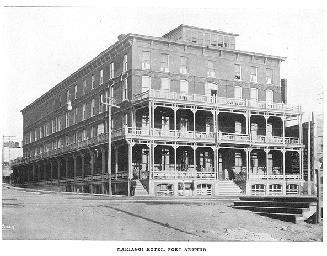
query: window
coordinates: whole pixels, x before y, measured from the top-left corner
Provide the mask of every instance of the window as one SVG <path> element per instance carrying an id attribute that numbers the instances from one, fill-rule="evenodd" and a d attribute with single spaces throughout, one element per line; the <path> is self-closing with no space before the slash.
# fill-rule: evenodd
<path id="1" fill-rule="evenodd" d="M 205 95 L 208 97 L 212 96 L 216 97 L 217 96 L 218 86 L 217 84 L 213 83 L 206 83 L 205 86 Z"/>
<path id="2" fill-rule="evenodd" d="M 170 90 L 170 79 L 168 78 L 161 78 L 161 90 L 167 92 L 171 91 Z"/>
<path id="3" fill-rule="evenodd" d="M 254 101 L 258 101 L 258 89 L 256 88 L 251 88 L 250 93 L 250 99 Z"/>
<path id="4" fill-rule="evenodd" d="M 86 105 L 84 102 L 82 109 L 82 120 L 85 120 L 86 116 Z"/>
<path id="5" fill-rule="evenodd" d="M 62 129 L 62 120 L 60 116 L 58 119 L 58 131 L 61 131 Z"/>
<path id="6" fill-rule="evenodd" d="M 238 99 L 242 99 L 242 87 L 238 86 L 235 86 L 234 89 L 234 98 Z"/>
<path id="7" fill-rule="evenodd" d="M 223 47 L 223 36 L 222 35 L 218 35 L 218 47 Z"/>
<path id="8" fill-rule="evenodd" d="M 124 114 L 123 117 L 122 122 L 122 126 L 127 126 L 128 124 L 128 118 L 127 114 Z"/>
<path id="9" fill-rule="evenodd" d="M 77 122 L 78 109 L 77 106 L 74 110 L 73 119 L 73 123 L 76 124 Z"/>
<path id="10" fill-rule="evenodd" d="M 229 46 L 229 37 L 228 36 L 224 36 L 223 41 L 224 39 L 224 43 L 223 44 L 225 48 L 228 48 Z"/>
<path id="11" fill-rule="evenodd" d="M 95 114 L 95 99 L 92 99 L 91 106 L 91 116 L 92 118 Z"/>
<path id="12" fill-rule="evenodd" d="M 115 75 L 114 72 L 115 72 L 114 67 L 114 62 L 112 62 L 111 64 L 110 62 L 109 71 L 110 79 L 113 79 Z"/>
<path id="13" fill-rule="evenodd" d="M 56 119 L 52 120 L 52 133 L 55 133 L 56 131 Z"/>
<path id="14" fill-rule="evenodd" d="M 95 131 L 93 130 L 95 130 L 93 126 L 91 128 L 90 134 L 90 138 L 93 138 L 94 136 Z"/>
<path id="15" fill-rule="evenodd" d="M 95 82 L 95 78 L 93 74 L 92 73 L 91 80 L 91 89 L 94 89 Z"/>
<path id="16" fill-rule="evenodd" d="M 180 93 L 182 94 L 186 94 L 187 96 L 189 87 L 188 81 L 184 80 L 181 80 L 180 83 Z"/>
<path id="17" fill-rule="evenodd" d="M 125 54 L 123 60 L 123 72 L 127 72 L 127 54 Z"/>
<path id="18" fill-rule="evenodd" d="M 103 83 L 103 69 L 101 69 L 100 72 L 100 80 L 99 84 L 102 85 Z"/>
<path id="19" fill-rule="evenodd" d="M 235 166 L 237 167 L 241 167 L 242 165 L 242 160 L 241 153 L 239 152 L 235 152 Z"/>
<path id="20" fill-rule="evenodd" d="M 145 92 L 149 91 L 151 87 L 151 77 L 147 76 L 142 76 L 142 93 Z"/>
<path id="21" fill-rule="evenodd" d="M 266 93 L 266 102 L 271 103 L 273 102 L 273 91 L 271 90 L 267 90 Z"/>
<path id="22" fill-rule="evenodd" d="M 273 76 L 272 69 L 267 68 L 266 71 L 266 84 L 272 84 L 273 80 Z"/>
<path id="23" fill-rule="evenodd" d="M 77 99 L 77 85 L 75 85 L 74 90 L 74 99 Z"/>
<path id="24" fill-rule="evenodd" d="M 98 125 L 97 130 L 97 134 L 103 134 L 104 132 L 104 123 L 102 123 Z"/>
<path id="25" fill-rule="evenodd" d="M 68 112 L 66 112 L 65 117 L 66 124 L 66 128 L 69 127 L 69 119 Z"/>
<path id="26" fill-rule="evenodd" d="M 143 51 L 142 54 L 142 70 L 145 70 L 150 69 L 150 51 Z"/>
<path id="27" fill-rule="evenodd" d="M 160 71 L 165 72 L 169 72 L 169 55 L 167 54 L 161 54 L 160 65 Z"/>
<path id="28" fill-rule="evenodd" d="M 83 83 L 83 94 L 87 93 L 86 92 L 86 80 L 84 80 Z"/>
<path id="29" fill-rule="evenodd" d="M 128 98 L 128 84 L 127 79 L 124 79 L 123 83 L 122 94 L 122 100 L 127 100 Z"/>
<path id="30" fill-rule="evenodd" d="M 105 95 L 101 94 L 99 98 L 99 113 L 102 113 L 104 108 L 104 104 L 103 103 L 104 100 L 103 97 Z"/>
<path id="31" fill-rule="evenodd" d="M 208 64 L 208 74 L 207 72 L 208 77 L 215 78 L 216 76 L 214 67 L 214 63 L 215 65 L 214 61 L 210 61 L 209 59 Z"/>
<path id="32" fill-rule="evenodd" d="M 109 95 L 109 91 L 107 90 L 106 89 L 105 94 L 104 102 L 107 102 L 107 100 L 109 97 L 108 93 Z M 105 111 L 108 111 L 109 106 L 106 104 L 105 105 Z M 111 88 L 113 88 L 112 86 Z"/>
<path id="33" fill-rule="evenodd" d="M 250 82 L 257 83 L 257 67 L 250 67 Z"/>
<path id="34" fill-rule="evenodd" d="M 87 130 L 85 129 L 83 129 L 82 140 L 86 140 L 87 138 Z"/>
<path id="35" fill-rule="evenodd" d="M 234 79 L 237 80 L 241 80 L 241 65 L 239 64 L 235 64 L 234 67 Z"/>
<path id="36" fill-rule="evenodd" d="M 188 59 L 185 57 L 184 56 L 180 57 L 181 64 L 180 67 L 180 73 L 183 74 L 187 74 L 188 72 Z"/>
<path id="37" fill-rule="evenodd" d="M 66 97 L 66 102 L 68 103 L 70 99 L 70 94 L 69 90 L 67 90 Z"/>

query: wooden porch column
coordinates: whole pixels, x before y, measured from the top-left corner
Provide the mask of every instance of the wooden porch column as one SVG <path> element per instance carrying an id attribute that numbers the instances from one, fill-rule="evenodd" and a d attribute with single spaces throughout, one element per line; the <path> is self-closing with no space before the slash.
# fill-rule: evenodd
<path id="1" fill-rule="evenodd" d="M 220 142 L 219 141 L 219 110 L 217 110 L 216 113 L 216 143 Z"/>
<path id="2" fill-rule="evenodd" d="M 149 180 L 152 179 L 152 163 L 151 165 L 152 161 L 152 156 L 153 158 L 152 151 L 152 144 L 151 142 L 147 144 L 149 150 L 148 163 L 148 168 L 147 166 L 148 170 L 149 174 L 148 173 L 149 177 Z"/>
<path id="3" fill-rule="evenodd" d="M 285 119 L 286 119 L 284 115 L 281 117 L 282 123 L 282 134 L 283 144 L 285 144 Z"/>
<path id="4" fill-rule="evenodd" d="M 302 121 L 302 115 L 303 114 L 299 115 L 298 119 L 299 123 L 299 142 L 302 143 L 303 143 L 303 136 Z"/>
<path id="5" fill-rule="evenodd" d="M 44 175 L 43 176 L 45 181 L 49 180 L 48 179 L 47 169 L 47 165 L 46 160 L 43 164 L 44 169 L 43 167 L 43 173 Z"/>
<path id="6" fill-rule="evenodd" d="M 197 146 L 193 146 L 194 156 L 194 171 L 196 174 L 197 169 L 196 171 L 196 152 Z"/>
<path id="7" fill-rule="evenodd" d="M 154 166 L 154 149 L 157 145 L 153 143 L 150 143 L 151 149 L 151 171 L 150 169 L 151 173 L 151 177 L 153 178 Z"/>
<path id="8" fill-rule="evenodd" d="M 30 183 L 30 169 L 28 165 L 26 165 L 27 177 L 27 183 Z"/>
<path id="9" fill-rule="evenodd" d="M 73 167 L 74 171 L 73 169 L 74 175 L 74 187 L 73 185 L 74 189 L 74 192 L 76 192 L 76 188 L 77 180 L 76 175 L 77 177 L 77 156 L 75 155 L 73 155 Z"/>
<path id="10" fill-rule="evenodd" d="M 268 155 L 270 150 L 267 148 L 264 149 L 264 150 L 266 154 L 266 174 L 268 174 Z"/>
<path id="11" fill-rule="evenodd" d="M 50 177 L 51 183 L 52 185 L 53 175 L 53 163 L 51 159 L 50 160 Z"/>
<path id="12" fill-rule="evenodd" d="M 177 158 L 176 153 L 177 155 L 177 145 L 175 145 L 177 144 L 173 145 L 174 151 L 174 174 L 175 180 L 177 177 L 177 163 L 176 162 Z"/>
<path id="13" fill-rule="evenodd" d="M 177 130 L 176 132 L 177 128 L 177 107 L 173 107 L 174 115 L 174 136 L 177 137 Z"/>
<path id="14" fill-rule="evenodd" d="M 91 171 L 91 183 L 90 181 L 91 185 L 90 188 L 91 188 L 90 192 L 92 195 L 94 191 L 93 190 L 93 183 L 94 167 L 94 161 L 95 155 L 94 157 L 94 152 L 90 151 L 91 163 L 90 161 L 91 165 L 90 167 Z"/>
<path id="15" fill-rule="evenodd" d="M 265 120 L 265 134 L 267 137 L 267 131 L 268 123 L 269 115 L 265 114 L 264 116 Z"/>
<path id="16" fill-rule="evenodd" d="M 68 176 L 69 170 L 69 164 L 68 160 L 69 160 L 67 156 L 65 159 L 65 175 L 66 181 L 67 181 L 69 174 Z"/>
<path id="17" fill-rule="evenodd" d="M 61 162 L 60 164 L 60 159 L 57 159 L 57 175 L 58 187 L 60 184 L 60 166 Z"/>
<path id="18" fill-rule="evenodd" d="M 250 160 L 249 153 L 250 152 L 249 148 L 247 148 L 245 149 L 246 157 L 246 176 L 248 181 L 249 177 L 249 172 L 250 170 L 249 163 L 250 165 L 249 158 Z"/>
<path id="19" fill-rule="evenodd" d="M 85 179 L 84 181 L 85 177 L 85 155 L 83 154 L 81 154 L 81 168 L 82 184 L 83 184 L 82 187 L 82 192 L 84 192 L 84 185 Z"/>
<path id="20" fill-rule="evenodd" d="M 304 179 L 303 164 L 303 149 L 300 149 L 298 153 L 299 155 L 299 162 L 300 176 L 302 180 Z"/>
<path id="21" fill-rule="evenodd" d="M 149 101 L 148 109 L 149 121 L 149 135 L 151 135 L 151 129 L 153 128 L 152 125 L 152 103 L 153 102 Z"/>
<path id="22" fill-rule="evenodd" d="M 131 195 L 130 192 L 131 185 L 132 173 L 133 172 L 132 167 L 132 152 L 133 144 L 135 143 L 129 142 L 127 143 L 128 147 L 128 181 L 127 186 L 128 190 L 127 193 L 129 197 Z"/>
<path id="23" fill-rule="evenodd" d="M 250 118 L 249 111 L 246 111 L 245 117 L 246 121 L 246 134 L 249 135 L 249 120 Z"/>
<path id="24" fill-rule="evenodd" d="M 215 179 L 218 180 L 218 160 L 217 162 L 218 158 L 218 147 L 212 147 L 212 149 L 214 153 L 214 165 Z"/>
<path id="25" fill-rule="evenodd" d="M 32 180 L 34 183 L 35 179 L 35 163 L 33 163 L 32 168 Z"/>
<path id="26" fill-rule="evenodd" d="M 115 150 L 115 177 L 117 180 L 118 166 L 118 148 L 120 147 L 116 146 L 114 150 Z"/>
<path id="27" fill-rule="evenodd" d="M 193 132 L 193 137 L 195 140 L 196 136 L 196 122 L 195 117 L 196 119 L 196 114 L 197 110 L 196 109 L 192 109 L 193 117 L 193 127 L 194 125 L 193 129 L 194 127 Z"/>
<path id="28" fill-rule="evenodd" d="M 284 148 L 280 151 L 282 151 L 282 157 L 283 159 L 282 164 L 283 178 L 284 182 L 286 179 L 285 175 L 286 171 L 285 163 L 286 161 L 285 157 L 286 155 L 286 149 Z"/>
<path id="29" fill-rule="evenodd" d="M 41 179 L 41 163 L 38 163 L 38 164 L 37 168 L 38 166 L 37 171 L 37 181 L 39 182 Z"/>
<path id="30" fill-rule="evenodd" d="M 102 172 L 102 185 L 101 183 L 102 187 L 101 185 L 102 189 L 102 194 L 105 194 L 105 179 L 104 177 L 105 173 L 106 157 L 105 157 L 106 155 L 105 148 L 102 148 L 102 152 L 101 150 L 102 156 L 101 170 Z"/>

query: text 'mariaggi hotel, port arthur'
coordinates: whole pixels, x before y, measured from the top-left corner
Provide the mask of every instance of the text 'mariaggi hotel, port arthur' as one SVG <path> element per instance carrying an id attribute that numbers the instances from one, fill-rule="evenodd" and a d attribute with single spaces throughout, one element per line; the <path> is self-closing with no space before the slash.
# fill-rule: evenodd
<path id="1" fill-rule="evenodd" d="M 181 25 L 161 37 L 157 37 L 134 34 L 120 35 L 117 42 L 32 103 L 23 109 L 24 158 L 14 165 L 14 179 L 17 184 L 43 186 L 62 191 L 71 191 L 102 194 L 129 194 L 135 187 L 135 195 L 170 196 L 192 196 L 235 195 L 243 193 L 250 195 L 278 195 L 301 194 L 303 185 L 303 149 L 301 128 L 297 137 L 288 137 L 286 122 L 296 121 L 300 128 L 303 114 L 300 107 L 286 104 L 286 80 L 280 78 L 280 67 L 285 58 L 266 54 L 236 50 L 235 45 L 236 34 Z"/>

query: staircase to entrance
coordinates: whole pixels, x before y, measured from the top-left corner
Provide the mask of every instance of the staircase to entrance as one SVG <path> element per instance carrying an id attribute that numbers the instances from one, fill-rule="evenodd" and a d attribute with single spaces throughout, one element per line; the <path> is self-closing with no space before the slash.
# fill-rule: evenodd
<path id="1" fill-rule="evenodd" d="M 149 195 L 148 192 L 146 185 L 146 181 L 145 180 L 143 181 L 139 180 L 135 180 L 135 192 L 134 196 L 147 196 Z"/>
<path id="2" fill-rule="evenodd" d="M 227 180 L 223 181 L 219 181 L 216 188 L 216 195 L 221 196 L 238 196 L 242 195 L 242 191 L 238 185 L 233 182 L 235 181 L 230 180 Z"/>

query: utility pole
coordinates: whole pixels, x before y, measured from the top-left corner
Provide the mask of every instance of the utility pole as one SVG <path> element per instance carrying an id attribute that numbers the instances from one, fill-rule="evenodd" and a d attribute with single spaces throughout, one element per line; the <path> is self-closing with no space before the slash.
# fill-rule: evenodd
<path id="1" fill-rule="evenodd" d="M 112 145 L 111 147 L 112 133 L 111 135 L 112 129 L 111 125 L 112 119 L 112 107 L 119 108 L 121 107 L 115 104 L 114 103 L 114 99 L 112 94 L 111 96 L 111 87 L 112 86 L 108 85 L 109 95 L 109 97 L 106 97 L 105 102 L 102 101 L 101 103 L 108 106 L 108 116 L 109 114 L 108 121 L 108 183 L 109 187 L 108 189 L 108 193 L 111 197 L 112 193 L 111 182 L 111 163 L 112 161 L 111 157 Z"/>

